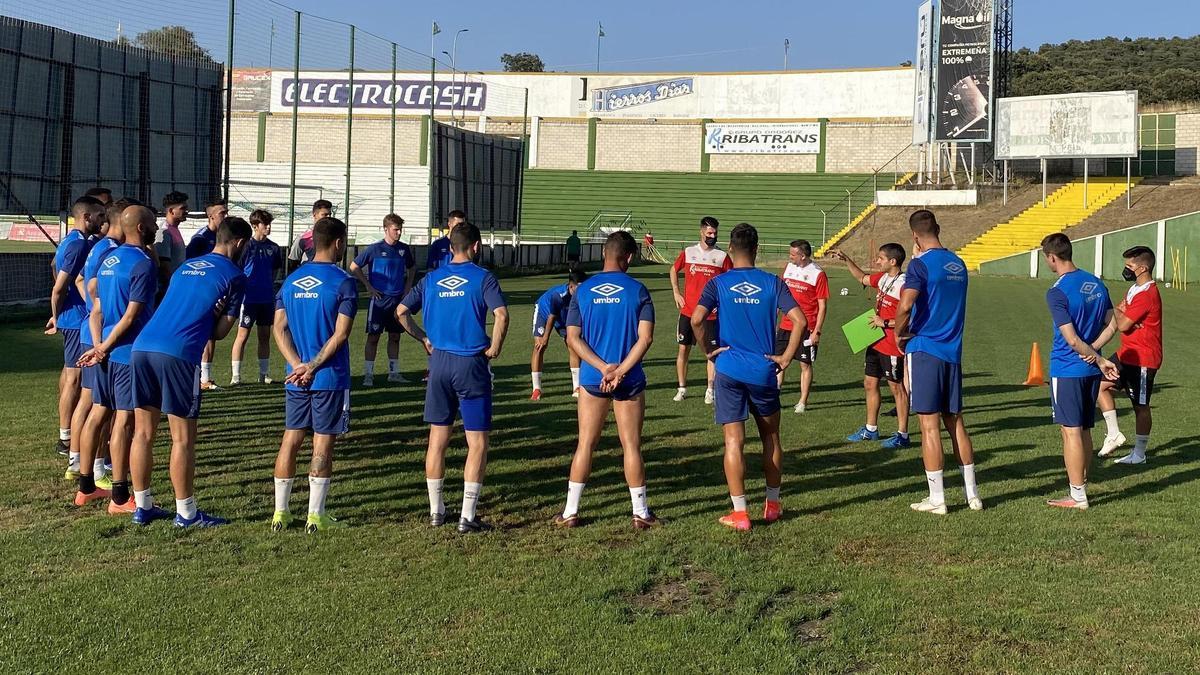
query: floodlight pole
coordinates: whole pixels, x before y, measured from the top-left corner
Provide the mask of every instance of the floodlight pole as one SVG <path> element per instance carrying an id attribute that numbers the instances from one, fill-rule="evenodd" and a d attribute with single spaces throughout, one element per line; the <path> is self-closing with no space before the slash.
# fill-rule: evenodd
<path id="1" fill-rule="evenodd" d="M 225 100 L 224 141 L 224 160 L 222 190 L 222 198 L 228 201 L 230 185 L 231 122 L 234 44 L 235 12 L 235 0 L 229 0 L 227 39 L 227 49 L 225 69 L 226 79 Z"/>
<path id="2" fill-rule="evenodd" d="M 396 154 L 396 132 L 397 92 L 397 44 L 393 42 L 391 46 L 392 68 L 392 104 L 390 126 L 390 151 L 389 174 L 389 213 L 395 213 L 395 176 Z"/>
<path id="3" fill-rule="evenodd" d="M 342 220 L 349 229 L 350 219 L 350 200 L 352 153 L 352 139 L 354 104 L 354 83 L 356 27 L 352 23 L 350 27 L 349 40 L 349 93 L 348 100 L 346 152 L 344 209 Z"/>
<path id="4" fill-rule="evenodd" d="M 298 129 L 299 79 L 301 36 L 301 11 L 294 11 L 295 27 L 293 75 L 291 143 L 291 163 L 290 168 L 288 246 L 292 244 L 294 237 L 295 215 L 295 194 L 297 163 Z"/>

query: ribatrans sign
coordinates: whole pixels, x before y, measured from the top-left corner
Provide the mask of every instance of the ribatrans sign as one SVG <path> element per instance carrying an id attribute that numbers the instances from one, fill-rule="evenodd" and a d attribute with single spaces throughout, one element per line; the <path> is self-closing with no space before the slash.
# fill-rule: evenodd
<path id="1" fill-rule="evenodd" d="M 735 124 L 709 123 L 705 125 L 705 152 L 711 154 L 816 154 L 820 152 L 820 124 L 815 122 L 798 123 L 739 123 Z"/>
<path id="2" fill-rule="evenodd" d="M 992 74 L 994 0 L 941 0 L 939 7 L 935 97 L 932 103 L 937 113 L 933 140 L 948 142 L 985 142 L 991 140 Z"/>

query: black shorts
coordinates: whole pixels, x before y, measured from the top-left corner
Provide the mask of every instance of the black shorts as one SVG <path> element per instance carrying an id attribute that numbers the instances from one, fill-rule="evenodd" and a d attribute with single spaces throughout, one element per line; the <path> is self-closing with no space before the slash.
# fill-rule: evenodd
<path id="1" fill-rule="evenodd" d="M 865 363 L 864 374 L 868 377 L 887 380 L 894 383 L 902 383 L 904 379 L 904 357 L 887 355 L 872 349 L 866 349 L 865 354 Z"/>
<path id="2" fill-rule="evenodd" d="M 1119 371 L 1118 378 L 1115 383 L 1117 388 L 1125 391 L 1134 405 L 1149 406 L 1156 374 L 1158 369 L 1129 365 L 1113 360 Z"/>
<path id="3" fill-rule="evenodd" d="M 371 335 L 380 335 L 385 332 L 391 335 L 399 335 L 405 332 L 396 315 L 396 310 L 401 300 L 399 296 L 384 296 L 380 298 L 370 298 L 366 326 L 366 334 Z"/>
<path id="4" fill-rule="evenodd" d="M 697 344 L 696 338 L 691 325 L 689 316 L 680 315 L 677 330 L 677 344 L 685 346 L 693 346 Z M 719 325 L 717 319 L 709 319 L 705 325 L 705 338 L 711 350 L 718 348 L 718 341 Z"/>
<path id="5" fill-rule="evenodd" d="M 580 262 L 580 253 L 567 253 L 567 260 L 570 262 Z"/>
<path id="6" fill-rule="evenodd" d="M 802 335 L 801 344 L 793 356 L 793 360 L 810 365 L 814 363 L 817 357 L 818 345 L 804 344 L 809 340 L 810 336 L 809 330 L 805 329 Z M 775 354 L 780 355 L 785 351 L 790 340 L 791 330 L 777 329 L 775 345 Z"/>

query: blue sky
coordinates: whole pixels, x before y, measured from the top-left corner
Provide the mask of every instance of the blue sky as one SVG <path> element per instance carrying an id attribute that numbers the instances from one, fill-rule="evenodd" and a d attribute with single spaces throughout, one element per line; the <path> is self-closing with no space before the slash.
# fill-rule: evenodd
<path id="1" fill-rule="evenodd" d="M 861 0 L 857 3 L 799 0 L 768 2 L 762 0 L 667 2 L 616 0 L 601 2 L 526 0 L 518 2 L 486 2 L 475 0 L 436 3 L 386 2 L 379 0 L 286 0 L 293 7 L 368 27 L 372 32 L 415 49 L 428 50 L 430 21 L 436 20 L 444 32 L 438 36 L 437 50 L 449 50 L 455 30 L 470 29 L 458 40 L 458 67 L 471 71 L 500 69 L 498 58 L 502 52 L 530 51 L 540 55 L 550 70 L 590 70 L 595 69 L 597 20 L 603 22 L 606 35 L 601 44 L 601 69 L 608 71 L 694 70 L 703 71 L 771 70 L 783 67 L 783 39 L 790 40 L 789 68 L 799 69 L 895 65 L 913 57 L 916 0 Z M 1108 36 L 1173 36 L 1181 30 L 1200 31 L 1200 3 L 1195 0 L 1159 0 L 1138 11 L 1135 3 L 1113 0 L 1016 0 L 1014 42 L 1017 47 Z"/>

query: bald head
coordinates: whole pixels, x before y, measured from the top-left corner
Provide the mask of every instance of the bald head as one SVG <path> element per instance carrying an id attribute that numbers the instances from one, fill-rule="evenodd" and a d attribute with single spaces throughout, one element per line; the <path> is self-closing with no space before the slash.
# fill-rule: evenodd
<path id="1" fill-rule="evenodd" d="M 146 206 L 135 205 L 127 207 L 121 214 L 120 218 L 121 228 L 124 234 L 126 243 L 133 245 L 142 245 L 152 242 L 155 233 L 158 229 L 154 212 Z"/>

